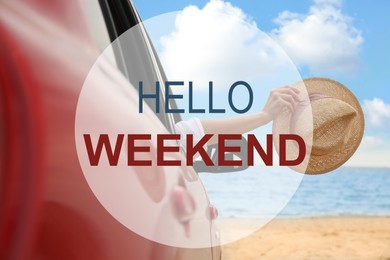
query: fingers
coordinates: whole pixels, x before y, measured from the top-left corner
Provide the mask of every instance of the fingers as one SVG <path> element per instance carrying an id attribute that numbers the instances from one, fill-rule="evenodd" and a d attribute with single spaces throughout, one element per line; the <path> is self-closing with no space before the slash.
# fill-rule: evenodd
<path id="1" fill-rule="evenodd" d="M 271 93 L 271 97 L 274 99 L 279 101 L 279 105 L 283 107 L 287 107 L 290 111 L 294 111 L 294 108 L 300 100 L 299 96 L 300 90 L 297 88 L 289 86 L 284 86 L 272 90 Z"/>
<path id="2" fill-rule="evenodd" d="M 285 86 L 272 90 L 275 92 L 283 94 L 287 94 L 293 97 L 296 101 L 300 101 L 299 95 L 298 95 L 300 92 L 301 91 L 297 88 L 289 86 Z"/>
<path id="3" fill-rule="evenodd" d="M 276 88 L 272 90 L 264 107 L 262 111 L 271 116 L 271 118 L 275 118 L 281 113 L 287 110 L 293 112 L 296 106 L 300 101 L 299 95 L 300 91 L 298 88 L 289 86 L 284 86 L 282 87 Z"/>
<path id="4" fill-rule="evenodd" d="M 297 100 L 292 96 L 288 94 L 280 94 L 280 96 L 279 96 L 284 102 L 284 104 L 288 103 L 288 109 L 289 107 L 290 111 L 292 111 L 294 107 L 295 107 L 298 102 L 298 100 Z"/>
<path id="5" fill-rule="evenodd" d="M 283 99 L 281 99 L 281 107 L 286 107 L 289 111 L 293 112 L 295 105 Z"/>
<path id="6" fill-rule="evenodd" d="M 278 94 L 280 93 L 276 94 L 270 100 L 269 105 L 269 109 L 273 111 L 276 114 L 285 111 L 286 108 L 291 111 L 293 111 L 295 106 L 296 102 L 293 97 L 287 94 Z"/>
<path id="7" fill-rule="evenodd" d="M 280 88 L 283 89 L 288 89 L 292 90 L 298 94 L 300 93 L 300 90 L 297 88 L 292 86 L 286 85 Z"/>

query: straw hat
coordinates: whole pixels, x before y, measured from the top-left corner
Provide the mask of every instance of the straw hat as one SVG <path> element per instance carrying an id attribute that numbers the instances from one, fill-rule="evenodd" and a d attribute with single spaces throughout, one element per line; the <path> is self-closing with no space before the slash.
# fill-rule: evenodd
<path id="1" fill-rule="evenodd" d="M 279 134 L 296 134 L 300 136 L 304 139 L 306 147 L 306 155 L 304 160 L 300 165 L 290 167 L 296 171 L 308 174 L 319 174 L 328 172 L 337 168 L 343 164 L 351 157 L 358 147 L 362 139 L 364 128 L 364 116 L 360 105 L 353 93 L 340 83 L 331 79 L 321 78 L 309 78 L 295 84 L 293 86 L 301 90 L 300 97 L 301 102 L 295 107 L 293 112 L 287 111 L 281 114 L 274 120 L 273 125 L 274 144 L 279 154 Z M 286 144 L 286 152 L 288 160 L 295 160 L 298 156 L 298 146 L 295 142 L 291 141 Z"/>

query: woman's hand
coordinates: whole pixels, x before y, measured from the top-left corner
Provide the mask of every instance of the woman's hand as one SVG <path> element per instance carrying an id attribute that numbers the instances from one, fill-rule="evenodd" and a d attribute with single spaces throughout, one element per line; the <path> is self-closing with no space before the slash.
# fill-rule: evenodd
<path id="1" fill-rule="evenodd" d="M 300 92 L 300 90 L 294 87 L 288 86 L 284 86 L 272 90 L 270 93 L 265 105 L 260 113 L 263 113 L 266 118 L 266 121 L 272 121 L 277 115 L 281 113 L 286 109 L 293 111 L 295 106 L 300 100 L 298 95 Z"/>
<path id="2" fill-rule="evenodd" d="M 277 115 L 283 112 L 283 110 L 288 109 L 293 110 L 295 106 L 299 101 L 299 89 L 289 86 L 285 86 L 272 90 L 264 107 L 259 113 L 239 115 L 239 116 L 229 118 L 209 119 L 200 120 L 205 134 L 215 134 L 209 141 L 208 144 L 217 143 L 217 134 L 242 134 L 253 130 L 272 121 Z"/>

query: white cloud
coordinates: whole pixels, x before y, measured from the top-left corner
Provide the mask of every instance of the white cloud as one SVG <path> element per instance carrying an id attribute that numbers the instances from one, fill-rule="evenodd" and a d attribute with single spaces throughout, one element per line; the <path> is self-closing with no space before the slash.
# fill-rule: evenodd
<path id="1" fill-rule="evenodd" d="M 341 4 L 341 0 L 315 0 L 308 13 L 304 14 L 294 13 L 287 11 L 282 12 L 274 21 L 279 27 L 272 31 L 272 35 L 291 57 L 294 62 L 301 66 L 307 66 L 314 72 L 335 72 L 348 73 L 354 71 L 359 65 L 359 59 L 358 54 L 363 41 L 363 37 L 361 32 L 352 25 L 352 18 L 342 13 L 340 9 Z"/>
<path id="2" fill-rule="evenodd" d="M 208 81 L 214 81 L 214 87 L 218 89 L 228 87 L 237 80 L 245 80 L 264 75 L 287 79 L 283 84 L 288 84 L 293 77 L 287 77 L 286 73 L 281 72 L 283 67 L 289 66 L 289 72 L 293 71 L 289 58 L 282 50 L 286 51 L 297 65 L 309 67 L 313 72 L 353 72 L 359 65 L 359 51 L 363 41 L 362 33 L 353 26 L 351 18 L 340 11 L 342 0 L 315 0 L 307 15 L 286 11 L 280 14 L 275 20 L 278 28 L 269 33 L 283 49 L 257 27 L 256 23 L 239 8 L 234 6 L 230 3 L 220 0 L 211 0 L 202 8 L 195 6 L 188 6 L 177 14 L 173 31 L 160 39 L 161 50 L 158 52 L 169 79 L 174 80 L 195 81 L 195 90 L 201 89 L 206 90 Z"/>
<path id="3" fill-rule="evenodd" d="M 195 6 L 188 6 L 179 13 L 176 18 L 174 31 L 161 39 L 162 50 L 160 53 L 160 57 L 169 78 L 173 80 L 187 80 L 200 81 L 206 90 L 210 80 L 224 84 L 229 84 L 228 87 L 237 80 L 243 80 L 261 75 L 273 73 L 287 63 L 292 66 L 288 57 L 270 37 L 259 30 L 256 24 L 240 9 L 227 2 L 219 0 L 211 0 L 201 9 Z"/>
<path id="4" fill-rule="evenodd" d="M 375 98 L 371 100 L 364 100 L 363 105 L 364 110 L 367 122 L 374 127 L 379 127 L 383 126 L 390 125 L 390 105 L 385 103 L 384 101 L 378 98 Z"/>
<path id="5" fill-rule="evenodd" d="M 378 151 L 375 151 L 375 149 L 363 149 L 359 148 L 353 156 L 347 161 L 345 165 L 347 166 L 362 167 L 390 167 L 390 163 L 389 159 L 390 155 L 390 149 L 388 148 L 382 148 Z"/>
<path id="6" fill-rule="evenodd" d="M 361 148 L 364 149 L 375 149 L 383 147 L 384 143 L 385 142 L 381 139 L 377 137 L 373 136 L 364 136 L 364 137 L 362 141 Z"/>
<path id="7" fill-rule="evenodd" d="M 366 125 L 369 127 L 365 130 L 370 134 L 365 135 L 359 148 L 353 157 L 349 160 L 347 165 L 354 166 L 386 167 L 390 167 L 390 163 L 389 159 L 390 155 L 390 145 L 388 137 L 388 130 L 385 129 L 390 126 L 390 105 L 385 103 L 384 101 L 378 98 L 374 98 L 371 100 L 363 100 L 363 108 L 365 116 Z"/>
<path id="8" fill-rule="evenodd" d="M 346 164 L 348 166 L 354 166 L 361 167 L 359 166 L 370 167 L 390 167 L 390 145 L 387 139 L 383 139 L 373 135 L 364 135 L 362 142 L 355 154 L 350 158 Z"/>

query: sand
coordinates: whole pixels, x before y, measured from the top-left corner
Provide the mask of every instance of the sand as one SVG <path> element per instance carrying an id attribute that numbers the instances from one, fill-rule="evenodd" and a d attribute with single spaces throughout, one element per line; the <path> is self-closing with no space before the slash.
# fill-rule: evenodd
<path id="1" fill-rule="evenodd" d="M 277 219 L 272 221 L 262 228 L 246 238 L 240 240 L 226 245 L 222 247 L 222 260 L 293 259 L 383 259 L 390 260 L 390 217 L 330 217 L 328 218 L 284 219 Z"/>

